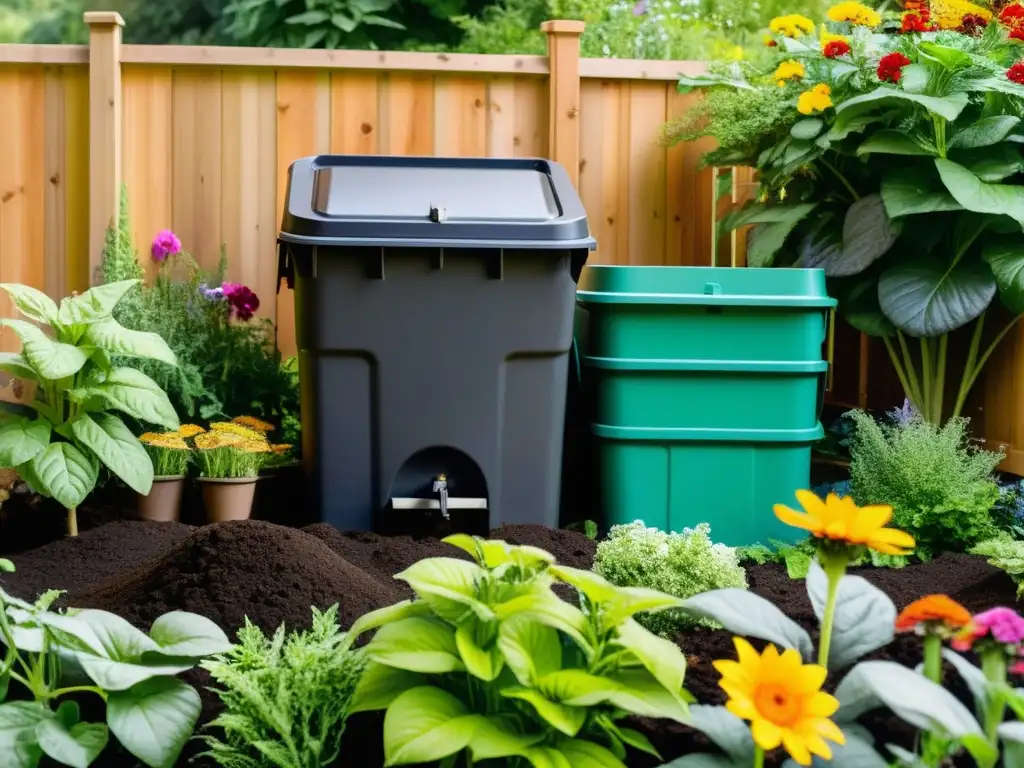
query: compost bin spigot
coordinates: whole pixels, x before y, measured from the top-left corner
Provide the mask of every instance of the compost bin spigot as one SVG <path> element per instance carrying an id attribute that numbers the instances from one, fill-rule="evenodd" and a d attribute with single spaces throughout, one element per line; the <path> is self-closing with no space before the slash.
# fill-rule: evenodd
<path id="1" fill-rule="evenodd" d="M 442 474 L 436 477 L 433 483 L 432 492 L 438 494 L 440 509 L 442 515 L 445 520 L 449 520 L 448 505 L 448 491 L 446 475 Z"/>

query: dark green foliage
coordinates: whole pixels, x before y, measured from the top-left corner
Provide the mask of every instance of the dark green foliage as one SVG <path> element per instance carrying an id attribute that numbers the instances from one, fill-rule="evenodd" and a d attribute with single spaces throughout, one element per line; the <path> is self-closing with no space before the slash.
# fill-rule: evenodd
<path id="1" fill-rule="evenodd" d="M 966 419 L 956 418 L 939 427 L 915 415 L 904 423 L 880 423 L 864 412 L 854 411 L 849 414 L 856 427 L 851 443 L 851 493 L 858 504 L 885 504 L 894 507 L 893 525 L 913 535 L 917 542 L 917 555 L 927 558 L 945 551 L 964 552 L 979 542 L 993 537 L 997 530 L 992 510 L 1001 495 L 992 473 L 1003 458 L 1001 454 L 979 450 L 969 444 Z"/>
<path id="2" fill-rule="evenodd" d="M 207 727 L 221 736 L 204 736 L 209 748 L 207 755 L 226 768 L 319 768 L 333 763 L 337 757 L 353 692 L 366 663 L 362 651 L 340 649 L 345 636 L 338 627 L 336 605 L 323 613 L 313 607 L 313 625 L 310 631 L 287 633 L 283 625 L 269 638 L 249 620 L 238 633 L 238 644 L 229 652 L 202 665 L 217 683 L 213 689 L 224 703 L 226 710 Z"/>

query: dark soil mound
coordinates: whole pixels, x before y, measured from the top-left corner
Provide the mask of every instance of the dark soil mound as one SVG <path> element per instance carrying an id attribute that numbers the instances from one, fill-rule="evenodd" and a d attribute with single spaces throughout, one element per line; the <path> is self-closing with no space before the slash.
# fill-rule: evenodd
<path id="1" fill-rule="evenodd" d="M 308 628 L 311 620 L 310 606 L 325 609 L 339 602 L 339 620 L 345 628 L 363 613 L 394 603 L 401 598 L 392 585 L 379 581 L 334 553 L 321 540 L 301 531 L 258 521 L 222 523 L 198 529 L 159 559 L 88 589 L 71 592 L 69 601 L 79 607 L 97 608 L 117 613 L 140 627 L 147 628 L 159 615 L 172 610 L 191 611 L 208 617 L 231 634 L 244 623 L 245 616 L 269 633 L 284 623 L 290 628 Z"/>
<path id="2" fill-rule="evenodd" d="M 14 574 L 5 574 L 0 581 L 15 595 L 31 601 L 44 591 L 54 589 L 79 592 L 106 579 L 122 576 L 143 564 L 165 555 L 167 551 L 187 538 L 194 531 L 191 526 L 173 522 L 161 523 L 120 520 L 82 532 L 78 537 L 65 537 L 41 547 L 10 557 L 17 567 Z"/>

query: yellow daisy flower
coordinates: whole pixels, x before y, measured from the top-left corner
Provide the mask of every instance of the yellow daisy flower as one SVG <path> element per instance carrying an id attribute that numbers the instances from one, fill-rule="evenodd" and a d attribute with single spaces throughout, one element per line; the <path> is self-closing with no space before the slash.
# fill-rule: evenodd
<path id="1" fill-rule="evenodd" d="M 215 422 L 210 424 L 211 431 L 235 434 L 245 439 L 254 440 L 263 439 L 264 435 L 260 432 L 243 425 L 232 422 Z"/>
<path id="2" fill-rule="evenodd" d="M 858 2 L 848 1 L 839 3 L 828 10 L 827 16 L 830 20 L 836 22 L 848 22 L 855 25 L 873 28 L 881 24 L 881 15 L 871 8 Z"/>
<path id="3" fill-rule="evenodd" d="M 788 80 L 799 79 L 803 78 L 806 73 L 804 65 L 798 61 L 792 60 L 780 62 L 773 76 L 777 81 L 780 87 L 784 86 Z"/>
<path id="4" fill-rule="evenodd" d="M 792 38 L 798 38 L 804 35 L 813 33 L 815 26 L 812 20 L 804 16 L 797 14 L 793 14 L 774 18 L 770 21 L 769 28 L 773 33 Z"/>
<path id="5" fill-rule="evenodd" d="M 811 491 L 801 489 L 795 493 L 805 512 L 799 512 L 779 503 L 772 507 L 777 518 L 786 524 L 807 531 L 816 538 L 842 542 L 852 546 L 864 546 L 884 554 L 897 555 L 908 555 L 915 547 L 915 539 L 909 534 L 900 530 L 886 527 L 893 517 L 892 507 L 883 505 L 873 505 L 858 507 L 850 496 L 841 498 L 831 492 L 824 501 Z"/>
<path id="6" fill-rule="evenodd" d="M 799 653 L 794 649 L 786 649 L 781 655 L 774 645 L 768 644 L 761 655 L 745 639 L 734 637 L 738 660 L 718 660 L 712 664 L 722 676 L 719 685 L 728 696 L 726 708 L 739 718 L 750 721 L 753 740 L 763 750 L 772 750 L 782 745 L 797 764 L 810 765 L 814 754 L 826 760 L 832 759 L 832 751 L 825 739 L 841 745 L 845 743 L 844 734 L 830 718 L 838 710 L 839 702 L 835 697 L 820 690 L 826 678 L 826 669 L 818 664 L 803 664 Z"/>
<path id="7" fill-rule="evenodd" d="M 806 115 L 810 115 L 818 112 L 822 112 L 833 105 L 830 95 L 831 89 L 827 84 L 819 83 L 809 90 L 804 92 L 799 96 L 797 108 L 800 113 Z"/>
<path id="8" fill-rule="evenodd" d="M 231 420 L 232 422 L 252 430 L 262 433 L 266 433 L 274 431 L 274 426 L 253 416 L 239 416 Z"/>
<path id="9" fill-rule="evenodd" d="M 194 441 L 195 447 L 201 450 L 213 450 L 219 448 L 230 446 L 238 446 L 245 442 L 247 438 L 231 432 L 221 431 L 213 431 L 196 436 Z"/>
<path id="10" fill-rule="evenodd" d="M 206 432 L 206 430 L 198 425 L 190 424 L 186 424 L 179 427 L 178 434 L 184 438 L 189 438 Z"/>

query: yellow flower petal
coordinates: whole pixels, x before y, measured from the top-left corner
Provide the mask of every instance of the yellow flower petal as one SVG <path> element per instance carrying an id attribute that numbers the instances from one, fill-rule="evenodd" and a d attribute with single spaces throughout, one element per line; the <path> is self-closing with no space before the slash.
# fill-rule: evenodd
<path id="1" fill-rule="evenodd" d="M 839 701 L 832 695 L 819 691 L 811 696 L 807 701 L 805 705 L 805 713 L 816 718 L 825 718 L 829 717 L 837 711 L 839 707 Z"/>
<path id="2" fill-rule="evenodd" d="M 757 716 L 757 712 L 756 708 L 752 702 L 748 700 L 739 700 L 731 698 L 726 702 L 726 709 L 733 714 L 738 717 L 745 720 L 750 720 Z"/>
<path id="3" fill-rule="evenodd" d="M 843 745 L 846 743 L 845 736 L 839 727 L 833 721 L 823 718 L 815 721 L 814 726 L 818 734 L 838 744 Z"/>
<path id="4" fill-rule="evenodd" d="M 782 742 L 782 729 L 777 725 L 763 718 L 757 718 L 752 721 L 752 735 L 753 739 L 758 746 L 765 750 L 770 750 L 778 747 Z"/>
<path id="5" fill-rule="evenodd" d="M 794 761 L 801 765 L 810 765 L 812 761 L 810 752 L 803 739 L 791 732 L 783 732 L 783 745 Z"/>
<path id="6" fill-rule="evenodd" d="M 818 529 L 814 518 L 807 514 L 800 513 L 782 504 L 775 504 L 773 508 L 774 513 L 779 520 L 785 524 L 796 528 L 812 532 Z"/>
<path id="7" fill-rule="evenodd" d="M 827 674 L 826 668 L 820 665 L 814 664 L 803 665 L 799 670 L 794 672 L 794 676 L 792 682 L 795 688 L 801 692 L 811 692 L 819 690 L 825 681 Z"/>

